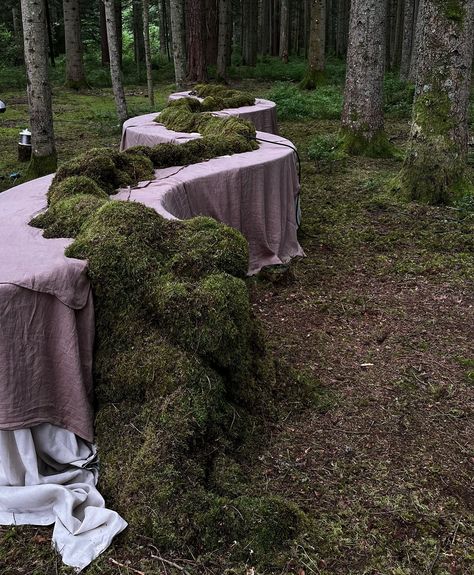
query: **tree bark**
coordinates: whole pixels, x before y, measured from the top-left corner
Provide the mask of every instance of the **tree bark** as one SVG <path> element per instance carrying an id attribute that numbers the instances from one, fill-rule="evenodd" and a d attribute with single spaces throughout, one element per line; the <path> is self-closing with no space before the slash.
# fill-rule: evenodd
<path id="1" fill-rule="evenodd" d="M 324 78 L 325 60 L 325 43 L 326 21 L 326 0 L 311 0 L 311 15 L 310 32 L 308 56 L 308 66 L 306 74 L 301 83 L 302 88 L 311 90 L 315 89 Z"/>
<path id="2" fill-rule="evenodd" d="M 412 53 L 414 29 L 415 17 L 415 0 L 405 0 L 404 12 L 403 33 L 402 48 L 400 68 L 400 78 L 406 81 L 408 78 Z"/>
<path id="3" fill-rule="evenodd" d="M 283 62 L 288 63 L 289 55 L 289 0 L 281 0 L 280 11 L 280 39 L 279 56 Z"/>
<path id="4" fill-rule="evenodd" d="M 258 20 L 258 7 L 254 0 L 242 0 L 242 64 L 250 66 L 255 66 L 257 62 L 257 42 Z"/>
<path id="5" fill-rule="evenodd" d="M 140 69 L 140 64 L 145 63 L 145 44 L 143 24 L 143 11 L 142 0 L 133 0 L 132 5 L 134 51 L 134 60 L 137 65 L 138 72 Z"/>
<path id="6" fill-rule="evenodd" d="M 219 0 L 204 0 L 203 20 L 205 55 L 205 60 L 207 65 L 216 65 L 217 63 L 218 42 L 219 26 L 219 14 L 218 12 Z"/>
<path id="7" fill-rule="evenodd" d="M 175 72 L 175 82 L 178 89 L 185 87 L 186 75 L 186 47 L 185 34 L 184 11 L 184 0 L 170 0 L 170 7 L 171 25 L 172 47 Z"/>
<path id="8" fill-rule="evenodd" d="M 114 0 L 103 0 L 105 7 L 106 22 L 107 30 L 108 44 L 110 60 L 110 66 L 112 85 L 118 118 L 121 124 L 127 119 L 128 115 L 127 106 L 123 86 L 120 61 L 119 44 L 117 30 L 117 24 L 115 19 L 116 13 Z"/>
<path id="9" fill-rule="evenodd" d="M 204 19 L 204 0 L 186 0 L 186 29 L 187 51 L 187 78 L 188 82 L 207 82 L 206 60 L 205 55 L 206 53 L 204 40 L 205 36 Z"/>
<path id="10" fill-rule="evenodd" d="M 352 0 L 351 7 L 346 79 L 342 123 L 346 150 L 350 153 L 356 155 L 383 156 L 390 155 L 390 147 L 384 132 L 383 101 L 383 84 L 386 42 L 384 36 L 385 32 L 386 2 L 382 0 Z"/>
<path id="11" fill-rule="evenodd" d="M 219 0 L 219 17 L 218 40 L 217 71 L 217 78 L 221 81 L 226 81 L 227 71 L 227 56 L 229 32 L 229 28 L 231 25 L 231 4 L 230 0 Z"/>
<path id="12" fill-rule="evenodd" d="M 152 70 L 151 48 L 150 44 L 149 21 L 149 0 L 142 0 L 143 33 L 144 38 L 145 60 L 146 66 L 147 84 L 149 103 L 151 110 L 154 106 L 154 94 Z"/>
<path id="13" fill-rule="evenodd" d="M 37 177 L 56 171 L 57 159 L 54 137 L 51 90 L 48 75 L 48 41 L 45 4 L 42 0 L 21 0 L 21 6 L 23 26 L 25 63 L 27 75 L 27 87 L 29 107 L 30 124 L 32 136 L 32 156 L 28 171 L 28 176 Z"/>
<path id="14" fill-rule="evenodd" d="M 415 11 L 415 19 L 414 34 L 412 42 L 412 51 L 408 78 L 410 82 L 414 83 L 416 82 L 418 61 L 420 57 L 421 45 L 421 40 L 423 36 L 424 20 L 424 0 L 417 0 L 417 5 Z"/>
<path id="15" fill-rule="evenodd" d="M 107 32 L 106 24 L 105 7 L 102 1 L 100 3 L 100 26 L 101 48 L 101 62 L 102 66 L 107 67 L 110 65 L 110 59 L 108 47 Z"/>
<path id="16" fill-rule="evenodd" d="M 473 52 L 474 30 L 474 2 L 470 0 L 460 0 L 454 3 L 442 3 L 437 0 L 424 0 L 422 16 L 424 25 L 420 45 L 421 50 L 417 68 L 417 78 L 409 147 L 401 175 L 402 187 L 411 199 L 435 204 L 449 203 L 469 188 L 474 189 L 464 179 L 468 147 L 468 112 Z"/>
<path id="17" fill-rule="evenodd" d="M 63 0 L 64 27 L 65 41 L 66 73 L 65 83 L 66 87 L 78 90 L 88 86 L 86 79 L 83 58 L 83 53 L 81 37 L 80 6 L 79 0 Z"/>

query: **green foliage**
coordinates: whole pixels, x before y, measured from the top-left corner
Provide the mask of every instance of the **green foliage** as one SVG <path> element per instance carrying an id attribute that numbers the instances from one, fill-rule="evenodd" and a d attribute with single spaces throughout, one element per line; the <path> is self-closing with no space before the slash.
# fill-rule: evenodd
<path id="1" fill-rule="evenodd" d="M 335 161 L 343 159 L 346 155 L 341 148 L 342 141 L 338 135 L 330 134 L 325 134 L 327 135 L 316 136 L 310 140 L 308 147 L 308 159 L 316 161 Z"/>
<path id="2" fill-rule="evenodd" d="M 407 118 L 411 116 L 415 88 L 413 84 L 401 80 L 398 73 L 389 73 L 385 75 L 384 84 L 384 110 L 386 114 L 394 117 Z"/>
<path id="3" fill-rule="evenodd" d="M 297 86 L 289 83 L 278 83 L 268 92 L 266 96 L 277 104 L 278 115 L 280 120 L 313 119 L 335 119 L 340 117 L 342 110 L 342 92 L 340 88 L 332 85 L 325 85 L 310 93 L 301 91 Z"/>
<path id="4" fill-rule="evenodd" d="M 21 48 L 14 38 L 13 34 L 4 23 L 0 22 L 0 45 L 2 48 L 0 63 L 0 69 L 2 69 L 2 76 L 4 72 L 4 69 L 17 64 L 21 57 Z"/>
<path id="5" fill-rule="evenodd" d="M 456 206 L 464 216 L 474 213 L 474 188 L 471 192 L 463 196 L 457 201 Z"/>

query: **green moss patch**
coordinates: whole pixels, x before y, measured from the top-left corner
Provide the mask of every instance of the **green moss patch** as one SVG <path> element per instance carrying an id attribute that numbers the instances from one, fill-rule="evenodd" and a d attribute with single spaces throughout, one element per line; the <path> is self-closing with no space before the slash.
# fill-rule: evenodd
<path id="1" fill-rule="evenodd" d="M 50 187 L 47 195 L 49 204 L 51 205 L 65 198 L 77 195 L 81 195 L 85 194 L 107 199 L 108 197 L 107 193 L 101 188 L 97 184 L 94 180 L 86 176 L 71 176 L 52 185 Z"/>
<path id="2" fill-rule="evenodd" d="M 35 227 L 44 229 L 43 236 L 46 238 L 70 238 L 76 236 L 79 232 L 85 221 L 101 207 L 108 200 L 93 195 L 83 194 L 79 194 L 59 200 L 44 213 L 37 216 L 29 223 Z"/>

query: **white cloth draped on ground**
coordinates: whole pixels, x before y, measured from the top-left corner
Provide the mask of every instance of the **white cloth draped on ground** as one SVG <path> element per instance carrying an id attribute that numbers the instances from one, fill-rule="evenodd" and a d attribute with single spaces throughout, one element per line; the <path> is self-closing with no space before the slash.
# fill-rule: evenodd
<path id="1" fill-rule="evenodd" d="M 277 113 L 277 108 L 276 103 L 265 99 L 257 98 L 254 105 L 235 108 L 228 108 L 218 111 L 212 113 L 219 116 L 236 116 L 243 119 L 251 121 L 254 125 L 257 131 L 274 134 L 278 134 Z M 172 93 L 169 97 L 169 101 L 180 99 L 186 97 L 193 97 L 203 101 L 203 99 L 191 94 L 189 91 Z"/>
<path id="2" fill-rule="evenodd" d="M 27 225 L 31 218 L 46 207 L 46 195 L 52 175 L 22 184 L 0 194 L 0 524 L 54 524 L 53 540 L 65 563 L 81 569 L 94 559 L 127 524 L 115 513 L 104 508 L 104 500 L 94 486 L 98 475 L 93 464 L 96 449 L 91 445 L 93 438 L 92 376 L 94 330 L 94 314 L 92 294 L 87 274 L 87 262 L 64 257 L 64 249 L 72 240 L 42 238 L 42 230 Z"/>
<path id="3" fill-rule="evenodd" d="M 257 132 L 257 138 L 263 139 L 258 150 L 216 158 L 196 164 L 157 170 L 155 180 L 141 184 L 133 189 L 122 190 L 112 198 L 127 201 L 138 201 L 153 208 L 165 218 L 174 219 L 187 219 L 201 215 L 210 216 L 240 231 L 249 242 L 249 275 L 255 274 L 265 266 L 286 264 L 294 257 L 305 255 L 298 242 L 297 233 L 296 201 L 299 193 L 299 186 L 294 148 L 291 142 L 279 136 Z M 165 127 L 157 125 L 155 129 L 163 139 L 174 136 Z"/>
<path id="4" fill-rule="evenodd" d="M 127 524 L 116 512 L 106 509 L 103 498 L 95 487 L 98 474 L 95 448 L 72 433 L 47 423 L 29 428 L 12 431 L 0 431 L 0 524 L 7 525 L 54 525 L 52 540 L 55 548 L 61 555 L 64 563 L 79 570 L 84 568 L 103 551 L 108 547 L 113 537 L 122 531 Z"/>

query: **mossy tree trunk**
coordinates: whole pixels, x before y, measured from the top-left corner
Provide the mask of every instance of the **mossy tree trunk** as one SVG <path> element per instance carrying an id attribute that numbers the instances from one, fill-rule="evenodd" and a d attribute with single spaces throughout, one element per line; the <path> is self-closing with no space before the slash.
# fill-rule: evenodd
<path id="1" fill-rule="evenodd" d="M 351 6 L 346 80 L 342 118 L 342 129 L 344 140 L 344 146 L 347 152 L 354 155 L 366 155 L 376 157 L 384 157 L 392 153 L 384 131 L 383 100 L 383 83 L 386 45 L 385 36 L 386 0 L 352 0 Z"/>
<path id="2" fill-rule="evenodd" d="M 281 0 L 280 15 L 280 36 L 279 57 L 283 62 L 288 63 L 289 53 L 289 0 Z"/>
<path id="3" fill-rule="evenodd" d="M 80 4 L 79 0 L 63 0 L 64 29 L 65 41 L 66 71 L 65 85 L 67 87 L 79 90 L 88 87 L 85 74 L 81 36 L 80 9 Z"/>
<path id="4" fill-rule="evenodd" d="M 424 0 L 422 17 L 424 22 L 420 56 L 417 67 L 417 78 L 409 147 L 401 174 L 402 188 L 410 198 L 434 204 L 449 203 L 465 190 L 468 185 L 463 178 L 468 148 L 468 126 L 467 122 L 473 51 L 474 29 L 474 2 L 470 0 Z"/>
<path id="5" fill-rule="evenodd" d="M 21 0 L 21 6 L 23 26 L 25 64 L 26 66 L 30 124 L 32 136 L 32 158 L 28 170 L 28 174 L 33 177 L 41 176 L 55 171 L 57 163 L 54 135 L 51 90 L 48 75 L 48 42 L 45 7 L 43 0 Z"/>
<path id="6" fill-rule="evenodd" d="M 120 59 L 120 53 L 118 36 L 117 31 L 116 13 L 114 0 L 103 0 L 105 7 L 108 44 L 110 61 L 110 68 L 112 84 L 118 119 L 122 125 L 128 116 L 127 106 L 123 86 Z"/>
<path id="7" fill-rule="evenodd" d="M 184 0 L 170 0 L 171 33 L 173 57 L 175 73 L 175 82 L 178 89 L 183 88 L 186 82 L 186 50 L 185 31 L 184 8 Z"/>
<path id="8" fill-rule="evenodd" d="M 306 74 L 301 83 L 302 88 L 311 90 L 316 88 L 320 82 L 324 80 L 325 58 L 325 44 L 326 22 L 326 0 L 311 0 L 310 34 L 309 38 L 308 61 L 308 66 Z"/>
<path id="9" fill-rule="evenodd" d="M 151 47 L 150 42 L 149 19 L 149 0 L 142 0 L 142 20 L 144 42 L 147 84 L 149 103 L 151 110 L 154 106 L 154 94 L 152 70 Z"/>
<path id="10" fill-rule="evenodd" d="M 186 0 L 185 4 L 186 8 L 186 29 L 187 51 L 187 80 L 192 83 L 196 82 L 201 83 L 207 81 L 206 57 L 204 17 L 204 0 Z"/>

